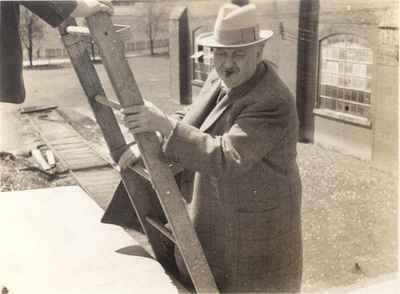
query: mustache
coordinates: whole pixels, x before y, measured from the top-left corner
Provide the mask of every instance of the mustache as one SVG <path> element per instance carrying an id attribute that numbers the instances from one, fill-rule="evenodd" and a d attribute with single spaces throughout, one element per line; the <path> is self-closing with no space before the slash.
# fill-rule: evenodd
<path id="1" fill-rule="evenodd" d="M 236 73 L 239 73 L 240 71 L 240 69 L 236 66 L 232 66 L 234 67 L 226 68 L 221 68 L 221 73 L 222 71 L 225 75 L 225 76 L 229 78 L 232 75 Z"/>

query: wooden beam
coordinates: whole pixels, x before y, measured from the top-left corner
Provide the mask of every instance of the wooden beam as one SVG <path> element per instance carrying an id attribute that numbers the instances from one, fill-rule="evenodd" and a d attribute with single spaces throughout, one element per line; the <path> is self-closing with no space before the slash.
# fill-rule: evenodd
<path id="1" fill-rule="evenodd" d="M 152 184 L 167 218 L 172 231 L 177 242 L 177 246 L 183 258 L 196 290 L 201 293 L 206 292 L 217 293 L 218 289 L 189 216 L 180 191 L 175 181 L 174 176 L 162 154 L 159 140 L 155 133 L 143 133 L 134 135 L 136 141 L 141 152 L 143 160 L 152 180 Z M 133 105 L 143 105 L 144 101 L 129 65 L 125 58 L 124 51 L 124 45 L 115 32 L 110 17 L 104 13 L 99 13 L 94 16 L 87 18 L 88 25 L 94 39 L 98 45 L 101 57 L 120 104 L 124 109 Z M 147 225 L 141 210 L 136 207 L 137 212 L 141 219 L 142 226 L 146 229 Z M 135 186 L 129 187 L 125 181 L 129 179 L 123 176 L 129 194 L 135 190 Z M 132 172 L 128 168 L 125 172 Z"/>

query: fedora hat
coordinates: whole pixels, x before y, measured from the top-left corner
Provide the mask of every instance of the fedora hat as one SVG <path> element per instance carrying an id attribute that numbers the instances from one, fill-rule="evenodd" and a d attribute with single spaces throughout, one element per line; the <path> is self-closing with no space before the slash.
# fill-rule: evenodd
<path id="1" fill-rule="evenodd" d="M 260 30 L 257 22 L 256 11 L 256 6 L 253 4 L 248 4 L 244 6 L 239 6 L 232 4 L 225 4 L 220 9 L 215 23 L 214 32 L 211 32 L 200 34 L 198 38 L 198 45 L 202 45 L 210 47 L 232 48 L 252 46 L 266 41 L 273 36 L 273 32 L 268 30 Z"/>

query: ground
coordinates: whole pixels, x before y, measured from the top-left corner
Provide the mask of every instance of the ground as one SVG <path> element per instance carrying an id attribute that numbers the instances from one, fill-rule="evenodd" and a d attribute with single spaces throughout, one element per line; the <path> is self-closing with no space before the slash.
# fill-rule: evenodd
<path id="1" fill-rule="evenodd" d="M 298 162 L 301 173 L 303 188 L 303 201 L 302 205 L 304 246 L 304 264 L 303 291 L 316 291 L 368 281 L 395 272 L 397 268 L 397 180 L 395 176 L 375 169 L 368 162 L 311 144 L 298 144 Z M 56 104 L 66 111 L 72 119 L 72 123 L 94 146 L 103 144 L 79 84 L 70 66 L 59 66 L 52 69 L 41 70 L 31 69 L 25 72 L 28 96 L 26 105 Z M 168 59 L 164 56 L 156 57 L 139 57 L 128 59 L 134 72 L 143 95 L 170 114 L 180 107 L 176 99 L 169 97 L 168 87 L 169 83 Z M 9 158 L 1 159 L 1 190 L 19 190 L 62 184 L 62 180 L 57 180 L 51 183 L 39 178 L 36 173 L 21 172 L 16 168 L 22 163 Z M 105 82 L 106 91 L 110 97 L 114 96 L 108 81 Z M 100 76 L 105 80 L 103 65 L 97 65 Z"/>

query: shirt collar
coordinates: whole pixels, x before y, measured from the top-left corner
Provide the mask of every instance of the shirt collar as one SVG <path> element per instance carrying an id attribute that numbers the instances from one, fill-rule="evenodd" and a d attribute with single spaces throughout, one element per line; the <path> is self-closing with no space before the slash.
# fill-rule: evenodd
<path id="1" fill-rule="evenodd" d="M 250 79 L 238 86 L 234 88 L 230 89 L 225 88 L 226 92 L 227 92 L 228 96 L 243 96 L 247 93 L 257 85 L 264 75 L 267 69 L 265 64 L 263 63 L 265 62 L 260 62 L 257 66 L 256 72 L 253 75 Z M 224 87 L 222 83 L 221 84 L 221 89 Z"/>

